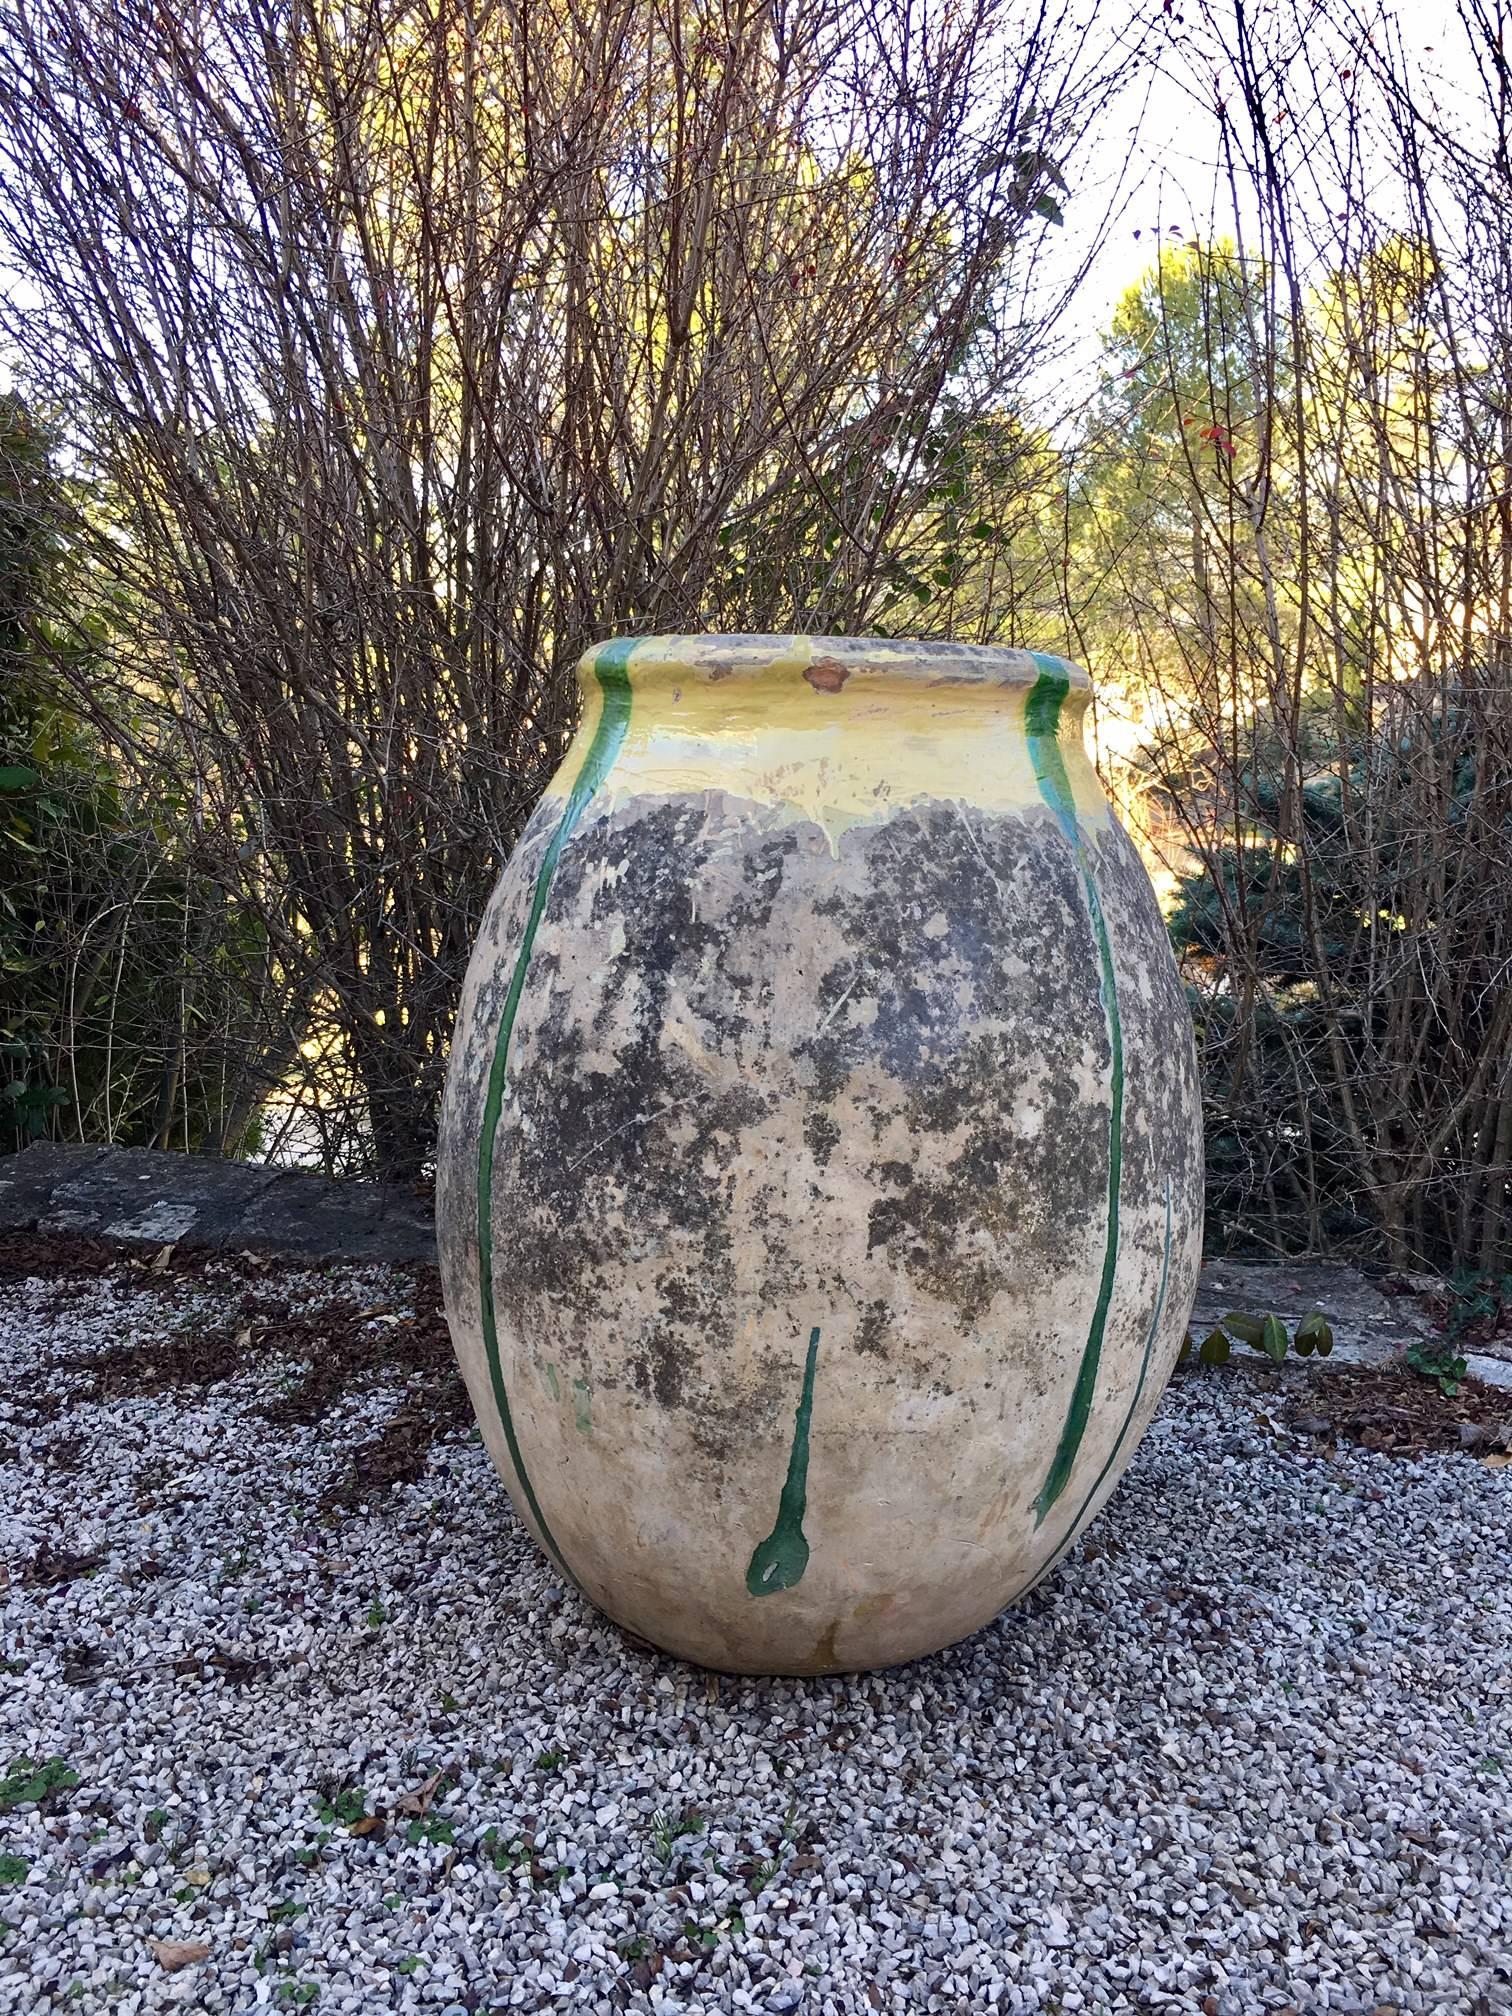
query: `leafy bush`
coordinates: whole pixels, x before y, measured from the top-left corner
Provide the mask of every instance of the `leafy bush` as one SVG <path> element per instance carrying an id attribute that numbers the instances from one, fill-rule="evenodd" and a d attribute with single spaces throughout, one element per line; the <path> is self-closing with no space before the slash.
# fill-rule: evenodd
<path id="1" fill-rule="evenodd" d="M 0 404 L 0 989 L 0 1153 L 49 1135 L 236 1151 L 256 1138 L 251 1105 L 232 1110 L 233 1061 L 249 1041 L 248 1018 L 266 935 L 221 895 L 210 848 L 195 829 L 188 784 L 147 759 L 130 782 L 99 731 L 65 703 L 63 689 L 84 685 L 107 633 L 82 612 L 65 636 L 43 608 L 57 609 L 67 588 L 86 599 L 57 526 L 63 516 L 44 438 L 21 406 Z"/>

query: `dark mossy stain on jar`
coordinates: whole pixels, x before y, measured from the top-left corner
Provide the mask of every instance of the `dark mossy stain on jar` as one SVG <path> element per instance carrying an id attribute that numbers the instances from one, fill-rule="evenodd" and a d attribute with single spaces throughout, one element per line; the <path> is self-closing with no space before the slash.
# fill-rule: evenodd
<path id="1" fill-rule="evenodd" d="M 831 1155 L 841 1140 L 841 1131 L 830 1112 L 822 1107 L 816 1107 L 806 1114 L 803 1125 L 805 1143 L 817 1167 L 822 1170 L 827 1166 Z"/>
<path id="2" fill-rule="evenodd" d="M 751 1438 L 791 1431 L 794 1323 L 825 1307 L 835 1310 L 834 1349 L 869 1361 L 902 1392 L 951 1393 L 951 1335 L 977 1331 L 1006 1283 L 1055 1277 L 1098 1236 L 1106 1213 L 1109 1042 L 1095 944 L 1078 869 L 1048 811 L 1000 817 L 931 802 L 843 832 L 834 850 L 803 821 L 771 829 L 772 816 L 714 792 L 704 799 L 639 800 L 583 823 L 559 865 L 519 1021 L 529 1060 L 508 1091 L 497 1172 L 499 1300 L 561 1329 L 556 1355 L 569 1362 L 573 1337 L 617 1336 L 627 1401 L 679 1413 L 710 1476 Z M 1148 1104 L 1173 1142 L 1184 1124 L 1180 1102 L 1133 1097 L 1126 1118 L 1126 1183 L 1140 1193 L 1165 1143 L 1152 1140 Z M 1156 976 L 1154 1000 L 1125 1003 L 1129 1042 L 1158 1059 L 1183 1006 L 1175 974 Z M 1160 921 L 1137 857 L 1121 835 L 1099 844 L 1114 914 L 1135 902 Z M 613 927 L 623 956 L 592 956 Z M 739 1338 L 743 1381 L 728 1376 Z"/>
<path id="3" fill-rule="evenodd" d="M 891 1325 L 890 1303 L 880 1298 L 868 1302 L 862 1312 L 855 1331 L 854 1348 L 863 1356 L 885 1359 L 888 1354 L 888 1336 Z"/>

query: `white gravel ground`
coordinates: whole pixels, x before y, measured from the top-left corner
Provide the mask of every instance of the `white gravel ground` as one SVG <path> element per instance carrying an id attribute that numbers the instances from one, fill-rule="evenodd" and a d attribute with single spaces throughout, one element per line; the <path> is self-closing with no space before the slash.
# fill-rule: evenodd
<path id="1" fill-rule="evenodd" d="M 438 1446 L 424 1476 L 333 1520 L 314 1509 L 349 1445 L 403 1401 L 399 1388 L 355 1394 L 313 1427 L 273 1427 L 260 1409 L 290 1369 L 275 1359 L 216 1386 L 47 1410 L 36 1394 L 80 1388 L 56 1363 L 136 1336 L 149 1354 L 169 1324 L 207 1325 L 234 1306 L 243 1282 L 213 1273 L 147 1289 L 103 1277 L 0 1289 L 0 1501 L 5 1521 L 0 1762 L 64 1760 L 49 1798 L 0 1812 L 0 2006 L 22 2012 L 491 2010 L 896 2011 L 1512 2011 L 1512 1602 L 1507 1589 L 1512 1475 L 1459 1455 L 1415 1462 L 1306 1452 L 1266 1418 L 1262 1388 L 1224 1373 L 1187 1377 L 1172 1391 L 1112 1508 L 1045 1589 L 962 1649 L 888 1674 L 827 1682 L 717 1681 L 633 1647 L 552 1579 L 523 1536 L 475 1440 Z M 402 1304 L 406 1283 L 371 1272 L 278 1280 L 281 1293 Z M 76 1580 L 34 1586 L 60 1549 L 104 1558 Z M 152 1941 L 209 1950 L 170 1972 Z"/>

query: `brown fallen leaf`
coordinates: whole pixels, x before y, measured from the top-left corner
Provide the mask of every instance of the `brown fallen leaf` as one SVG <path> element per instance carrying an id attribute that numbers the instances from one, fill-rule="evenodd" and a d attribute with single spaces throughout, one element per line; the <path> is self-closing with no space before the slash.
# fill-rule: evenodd
<path id="1" fill-rule="evenodd" d="M 381 1829 L 385 1823 L 383 1814 L 371 1814 L 365 1816 L 350 1826 L 349 1832 L 352 1836 L 359 1837 L 367 1836 Z"/>
<path id="2" fill-rule="evenodd" d="M 165 1272 L 171 1262 L 175 1249 L 174 1244 L 168 1244 L 161 1247 L 156 1256 L 150 1264 L 149 1271 L 156 1273 Z"/>
<path id="3" fill-rule="evenodd" d="M 427 1812 L 437 1791 L 448 1776 L 448 1768 L 444 1767 L 431 1775 L 416 1791 L 403 1794 L 395 1803 L 396 1811 L 423 1817 Z"/>
<path id="4" fill-rule="evenodd" d="M 1481 1459 L 1485 1467 L 1499 1469 L 1512 1465 L 1512 1451 L 1497 1451 L 1489 1454 Z"/>
<path id="5" fill-rule="evenodd" d="M 209 1958 L 211 1949 L 208 1943 L 150 1939 L 148 1943 L 160 1966 L 169 1972 L 175 1972 Z"/>

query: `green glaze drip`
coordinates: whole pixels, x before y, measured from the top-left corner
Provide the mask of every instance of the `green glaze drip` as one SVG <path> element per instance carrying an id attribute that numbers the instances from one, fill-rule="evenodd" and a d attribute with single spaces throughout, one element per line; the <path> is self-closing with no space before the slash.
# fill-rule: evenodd
<path id="1" fill-rule="evenodd" d="M 591 1402 L 591 1390 L 589 1381 L 579 1378 L 573 1380 L 572 1384 L 575 1424 L 578 1432 L 586 1437 L 592 1435 Z"/>
<path id="2" fill-rule="evenodd" d="M 776 1523 L 770 1535 L 755 1548 L 747 1571 L 746 1584 L 749 1595 L 761 1596 L 792 1588 L 802 1580 L 811 1552 L 802 1529 L 805 1515 L 810 1426 L 820 1328 L 811 1329 L 786 1481 L 781 1492 Z"/>
<path id="3" fill-rule="evenodd" d="M 1061 1544 L 1036 1577 L 1015 1600 L 1022 1601 L 1061 1561 L 1079 1536 L 1090 1509 L 1118 1456 L 1127 1437 L 1143 1391 L 1154 1345 L 1164 1310 L 1168 1284 L 1172 1239 L 1172 1184 L 1168 1176 L 1165 1197 L 1165 1231 L 1161 1275 L 1157 1299 L 1145 1342 L 1136 1385 L 1122 1424 L 1111 1450 Z"/>
<path id="4" fill-rule="evenodd" d="M 483 1109 L 478 1172 L 478 1234 L 480 1318 L 493 1398 L 512 1466 L 542 1541 L 564 1574 L 572 1578 L 544 1516 L 524 1463 L 501 1367 L 493 1287 L 493 1170 L 496 1137 L 507 1079 L 510 1043 L 535 941 L 560 856 L 584 810 L 609 773 L 626 735 L 632 705 L 627 662 L 634 640 L 619 640 L 602 649 L 593 666 L 602 694 L 601 715 L 559 821 L 548 844 L 536 880 L 531 907 L 511 977 L 493 1055 Z"/>
<path id="5" fill-rule="evenodd" d="M 1099 1292 L 1064 1427 L 1047 1475 L 1035 1500 L 1036 1526 L 1041 1525 L 1069 1481 L 1090 1415 L 1118 1261 L 1124 1083 L 1122 1031 L 1109 933 L 1092 871 L 1091 858 L 1079 823 L 1059 737 L 1061 709 L 1071 682 L 1054 659 L 1031 653 L 1040 673 L 1026 701 L 1025 722 L 1029 751 L 1040 792 L 1072 848 L 1080 872 L 1100 962 L 1100 996 L 1108 1030 L 1111 1055 L 1111 1101 L 1108 1144 L 1107 1231 Z"/>

